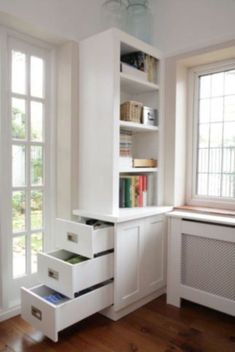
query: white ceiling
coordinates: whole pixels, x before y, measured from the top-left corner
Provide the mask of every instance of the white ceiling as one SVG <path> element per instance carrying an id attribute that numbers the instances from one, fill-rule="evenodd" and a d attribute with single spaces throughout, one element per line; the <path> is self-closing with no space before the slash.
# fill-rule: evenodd
<path id="1" fill-rule="evenodd" d="M 152 10 L 154 17 L 154 44 L 166 54 L 189 50 L 210 44 L 231 39 L 235 39 L 235 0 L 150 0 Z M 38 28 L 64 38 L 79 40 L 101 30 L 100 17 L 100 6 L 103 0 L 0 0 L 0 11 L 15 16 L 23 21 L 31 23 Z"/>

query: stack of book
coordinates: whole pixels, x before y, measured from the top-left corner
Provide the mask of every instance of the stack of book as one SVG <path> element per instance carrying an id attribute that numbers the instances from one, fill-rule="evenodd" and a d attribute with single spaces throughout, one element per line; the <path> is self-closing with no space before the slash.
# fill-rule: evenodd
<path id="1" fill-rule="evenodd" d="M 121 130 L 120 133 L 120 168 L 131 168 L 132 166 L 132 133 L 131 131 Z"/>
<path id="2" fill-rule="evenodd" d="M 139 51 L 127 54 L 121 56 L 121 62 L 126 64 L 133 68 L 134 69 L 135 68 L 137 72 L 143 71 L 146 75 L 146 80 L 147 80 L 151 82 L 156 83 L 157 64 L 157 60 L 153 57 L 149 55 Z M 133 74 L 134 76 L 134 72 L 133 70 L 129 72 L 128 72 L 128 68 L 124 64 L 121 68 L 122 72 Z M 144 75 L 143 78 L 144 80 Z"/>
<path id="3" fill-rule="evenodd" d="M 119 207 L 121 208 L 144 207 L 149 205 L 153 205 L 152 197 L 153 197 L 153 175 L 146 176 L 148 175 L 124 175 L 120 177 L 119 190 Z"/>

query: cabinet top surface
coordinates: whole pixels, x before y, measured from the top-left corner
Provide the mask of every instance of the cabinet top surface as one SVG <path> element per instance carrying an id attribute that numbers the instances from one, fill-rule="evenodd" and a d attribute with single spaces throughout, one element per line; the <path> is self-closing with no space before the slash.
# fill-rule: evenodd
<path id="1" fill-rule="evenodd" d="M 195 220 L 205 222 L 209 222 L 227 225 L 230 225 L 235 226 L 235 217 L 233 216 L 227 216 L 213 215 L 198 213 L 191 211 L 173 211 L 167 214 L 167 216 L 174 218 L 178 218 L 191 220 Z"/>
<path id="2" fill-rule="evenodd" d="M 110 214 L 100 213 L 79 209 L 75 209 L 73 212 L 74 215 L 91 218 L 95 218 L 96 219 L 115 223 L 119 223 L 132 220 L 136 220 L 142 218 L 160 214 L 163 214 L 171 211 L 173 207 L 169 206 L 163 206 L 157 207 L 151 206 L 153 207 L 133 208 L 125 208 L 119 209 L 118 213 Z"/>

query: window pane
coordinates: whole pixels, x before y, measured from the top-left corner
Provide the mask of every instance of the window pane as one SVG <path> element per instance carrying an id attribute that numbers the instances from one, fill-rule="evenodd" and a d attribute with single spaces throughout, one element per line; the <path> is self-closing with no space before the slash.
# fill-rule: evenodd
<path id="1" fill-rule="evenodd" d="M 199 127 L 199 148 L 207 148 L 209 144 L 209 124 L 200 124 Z"/>
<path id="2" fill-rule="evenodd" d="M 224 100 L 224 120 L 226 120 L 235 121 L 235 96 L 226 96 Z"/>
<path id="3" fill-rule="evenodd" d="M 231 123 L 226 122 L 224 125 L 224 146 L 227 147 L 235 147 L 235 122 L 231 122 Z"/>
<path id="4" fill-rule="evenodd" d="M 21 52 L 12 50 L 12 79 L 11 77 L 12 82 L 12 91 L 15 93 L 21 94 L 25 94 L 26 92 L 26 55 Z"/>
<path id="5" fill-rule="evenodd" d="M 206 98 L 211 96 L 211 77 L 210 75 L 200 76 L 200 95 L 199 93 L 200 98 Z"/>
<path id="6" fill-rule="evenodd" d="M 36 102 L 31 102 L 31 140 L 34 141 L 42 141 L 43 137 L 43 107 L 42 103 Z"/>
<path id="7" fill-rule="evenodd" d="M 25 146 L 23 145 L 13 145 L 12 148 L 12 181 L 13 187 L 16 187 L 25 186 L 26 182 L 26 164 L 25 160 L 26 160 Z"/>
<path id="8" fill-rule="evenodd" d="M 212 148 L 214 149 L 210 149 L 210 154 L 209 171 L 211 173 L 220 173 L 221 171 L 222 152 L 222 149 L 220 148 Z"/>
<path id="9" fill-rule="evenodd" d="M 13 231 L 14 233 L 19 232 L 24 232 L 25 230 L 25 192 L 23 191 L 16 191 L 12 193 L 12 225 Z"/>
<path id="10" fill-rule="evenodd" d="M 43 181 L 43 147 L 41 146 L 32 146 L 31 149 L 31 184 L 35 186 L 36 185 L 42 185 Z"/>
<path id="11" fill-rule="evenodd" d="M 235 148 L 224 148 L 223 157 L 223 172 L 226 173 L 235 173 Z"/>
<path id="12" fill-rule="evenodd" d="M 25 247 L 26 249 L 26 243 L 25 236 L 21 236 L 13 238 L 13 277 L 16 278 L 20 277 L 26 274 L 26 252 Z"/>
<path id="13" fill-rule="evenodd" d="M 198 174 L 197 190 L 197 194 L 200 195 L 207 195 L 208 179 L 208 175 L 206 174 Z"/>
<path id="14" fill-rule="evenodd" d="M 26 137 L 26 115 L 25 104 L 25 100 L 21 99 L 13 98 L 12 101 L 12 137 L 14 138 L 21 139 L 25 139 Z"/>
<path id="15" fill-rule="evenodd" d="M 220 187 L 221 175 L 215 174 L 209 174 L 209 178 L 208 183 L 209 188 L 208 195 L 210 196 L 214 196 L 219 197 L 220 195 Z"/>
<path id="16" fill-rule="evenodd" d="M 42 98 L 43 96 L 43 76 L 44 72 L 43 65 L 43 60 L 37 57 L 31 56 L 31 61 L 30 59 L 31 65 L 30 74 L 31 80 L 30 78 L 31 90 L 31 96 Z"/>
<path id="17" fill-rule="evenodd" d="M 37 229 L 41 229 L 43 226 L 42 206 L 43 202 L 42 191 L 32 191 L 31 194 L 31 229 L 35 230 Z"/>
<path id="18" fill-rule="evenodd" d="M 36 233 L 31 235 L 31 272 L 33 273 L 37 272 L 37 254 L 38 252 L 42 252 L 43 246 L 43 237 L 42 233 Z"/>
<path id="19" fill-rule="evenodd" d="M 222 145 L 222 140 L 223 124 L 221 123 L 214 123 L 210 125 L 210 147 L 221 147 Z"/>
<path id="20" fill-rule="evenodd" d="M 202 123 L 209 122 L 210 118 L 210 99 L 203 99 L 201 100 L 200 101 L 200 107 L 199 118 L 199 122 Z"/>
<path id="21" fill-rule="evenodd" d="M 213 122 L 219 121 L 223 121 L 223 98 L 215 98 L 211 99 L 211 112 L 210 121 Z"/>
<path id="22" fill-rule="evenodd" d="M 220 73 L 212 74 L 211 79 L 211 95 L 212 97 L 217 96 L 221 96 L 223 95 L 224 81 L 224 73 L 222 72 Z"/>
<path id="23" fill-rule="evenodd" d="M 222 190 L 222 196 L 225 197 L 235 197 L 235 176 L 233 175 L 223 175 Z"/>
<path id="24" fill-rule="evenodd" d="M 208 172 L 208 149 L 204 148 L 206 149 L 199 149 L 198 154 L 198 159 L 199 157 L 198 164 L 198 172 L 201 173 Z"/>
<path id="25" fill-rule="evenodd" d="M 225 95 L 235 94 L 235 70 L 231 70 L 226 72 L 225 73 Z"/>

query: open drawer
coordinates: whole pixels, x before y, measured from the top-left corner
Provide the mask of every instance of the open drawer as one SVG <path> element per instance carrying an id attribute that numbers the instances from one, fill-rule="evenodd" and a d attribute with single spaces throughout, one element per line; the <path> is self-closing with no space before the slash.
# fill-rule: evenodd
<path id="1" fill-rule="evenodd" d="M 40 280 L 48 286 L 73 299 L 75 293 L 84 289 L 113 278 L 114 273 L 113 272 L 114 262 L 113 253 L 102 255 L 92 259 L 80 258 L 85 260 L 73 265 L 65 260 L 75 257 L 73 253 L 63 250 L 59 250 L 49 253 L 38 253 L 38 272 Z"/>
<path id="2" fill-rule="evenodd" d="M 96 229 L 92 226 L 81 222 L 77 222 L 61 219 L 56 219 L 56 237 L 57 247 L 62 248 L 77 254 L 90 258 L 94 257 L 94 254 L 109 250 L 114 248 L 114 227 L 110 225 L 105 224 Z"/>
<path id="3" fill-rule="evenodd" d="M 62 299 L 60 303 L 51 303 L 44 298 L 57 293 L 46 286 L 42 285 L 29 289 L 21 288 L 22 312 L 22 318 L 44 333 L 47 336 L 51 339 L 56 342 L 58 341 L 58 332 L 75 323 L 113 304 L 113 282 L 106 285 L 95 289 L 76 298 L 72 299 L 66 298 Z"/>

